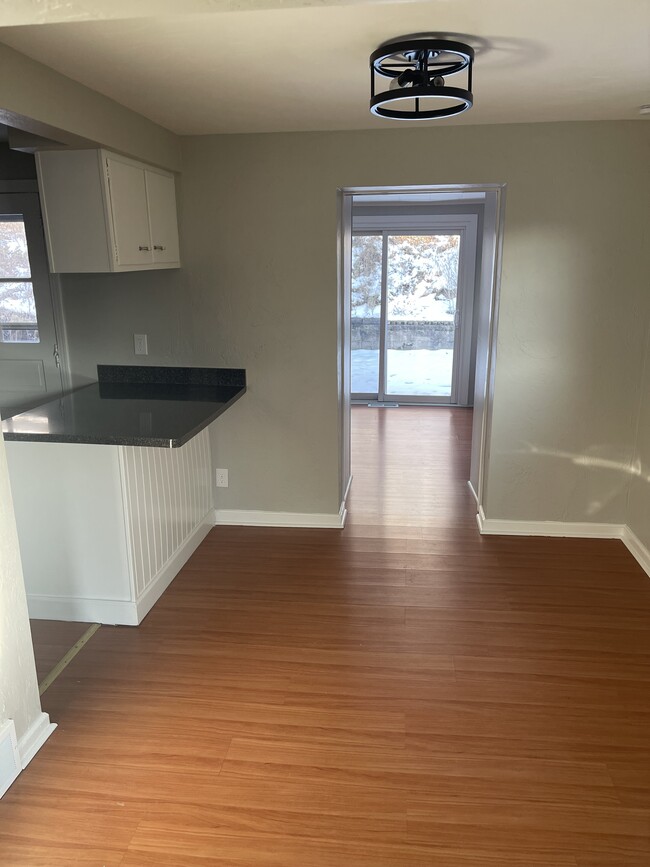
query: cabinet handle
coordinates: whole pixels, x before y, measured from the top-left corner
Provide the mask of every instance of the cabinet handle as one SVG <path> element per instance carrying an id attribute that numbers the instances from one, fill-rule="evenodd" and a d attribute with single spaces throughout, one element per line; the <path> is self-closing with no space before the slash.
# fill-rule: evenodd
<path id="1" fill-rule="evenodd" d="M 153 249 L 156 250 L 163 251 L 166 249 L 165 246 L 161 245 L 155 245 L 155 243 Z"/>
<path id="2" fill-rule="evenodd" d="M 138 249 L 140 250 L 138 251 L 150 251 L 150 247 L 148 246 L 146 246 L 140 245 Z"/>

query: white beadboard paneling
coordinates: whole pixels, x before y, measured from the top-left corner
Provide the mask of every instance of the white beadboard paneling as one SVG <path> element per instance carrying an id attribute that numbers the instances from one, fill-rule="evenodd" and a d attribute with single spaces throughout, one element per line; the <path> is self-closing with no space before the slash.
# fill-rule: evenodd
<path id="1" fill-rule="evenodd" d="M 212 472 L 207 429 L 179 449 L 20 442 L 6 443 L 31 617 L 136 625 L 172 580 L 208 530 L 212 520 L 211 484 Z"/>
<path id="2" fill-rule="evenodd" d="M 135 624 L 141 623 L 143 619 L 199 545 L 213 526 L 212 515 L 209 515 L 194 531 L 149 584 L 136 603 L 136 615 Z"/>
<path id="3" fill-rule="evenodd" d="M 212 471 L 207 428 L 179 449 L 120 447 L 124 497 L 125 517 L 132 555 L 136 602 L 140 599 L 163 572 L 167 573 L 169 563 L 196 533 L 212 510 L 210 482 Z"/>

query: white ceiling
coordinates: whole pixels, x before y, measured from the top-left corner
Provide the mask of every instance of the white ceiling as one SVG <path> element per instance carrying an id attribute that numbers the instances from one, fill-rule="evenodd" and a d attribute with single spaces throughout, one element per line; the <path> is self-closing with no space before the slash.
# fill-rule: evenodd
<path id="1" fill-rule="evenodd" d="M 52 4 L 59 22 L 66 11 L 64 23 L 40 23 L 0 28 L 0 41 L 129 107 L 179 134 L 191 134 L 382 128 L 402 125 L 372 117 L 368 110 L 369 84 L 368 56 L 382 41 L 402 35 L 427 32 L 465 37 L 477 50 L 474 77 L 475 108 L 456 119 L 429 123 L 495 123 L 638 118 L 638 106 L 650 102 L 650 0 L 470 0 L 430 0 L 426 2 L 374 2 L 366 0 L 290 0 L 211 0 L 106 2 L 85 0 L 79 12 L 78 3 Z M 44 21 L 44 3 L 23 3 L 24 16 L 15 15 L 11 21 Z M 125 9 L 147 16 L 154 9 L 183 9 L 184 14 L 127 19 Z"/>

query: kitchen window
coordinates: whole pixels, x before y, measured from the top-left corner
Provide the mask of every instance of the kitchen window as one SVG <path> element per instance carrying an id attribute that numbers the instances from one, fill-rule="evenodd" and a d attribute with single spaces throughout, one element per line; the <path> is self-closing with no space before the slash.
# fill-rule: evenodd
<path id="1" fill-rule="evenodd" d="M 4 343 L 36 343 L 40 342 L 35 300 L 25 227 L 23 216 L 3 214 L 0 219 L 0 341 Z"/>

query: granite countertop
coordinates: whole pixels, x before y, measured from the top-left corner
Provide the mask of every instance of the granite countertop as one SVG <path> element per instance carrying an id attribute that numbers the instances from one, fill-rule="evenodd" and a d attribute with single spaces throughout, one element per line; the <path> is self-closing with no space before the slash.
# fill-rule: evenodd
<path id="1" fill-rule="evenodd" d="M 4 420 L 1 427 L 6 441 L 19 441 L 118 445 L 175 448 L 185 444 L 239 399 L 246 392 L 246 375 L 244 369 L 98 365 L 98 382 L 74 390 L 66 395 Z"/>

